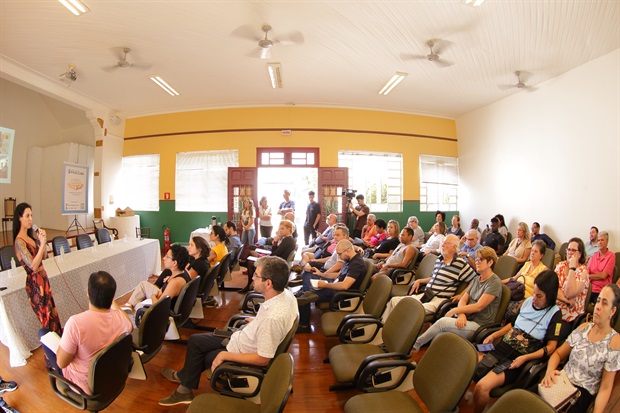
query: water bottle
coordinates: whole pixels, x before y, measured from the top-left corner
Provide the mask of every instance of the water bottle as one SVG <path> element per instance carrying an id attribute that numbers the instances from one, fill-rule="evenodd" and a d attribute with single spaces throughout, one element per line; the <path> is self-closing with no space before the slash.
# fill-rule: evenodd
<path id="1" fill-rule="evenodd" d="M 128 236 L 126 231 L 125 230 L 123 241 L 125 243 L 127 243 L 128 239 Z"/>
<path id="2" fill-rule="evenodd" d="M 217 225 L 217 218 L 216 216 L 212 216 L 212 220 L 211 225 L 213 226 Z"/>
<path id="3" fill-rule="evenodd" d="M 13 256 L 11 259 L 11 268 L 12 270 L 16 269 L 16 264 L 15 259 Z"/>
<path id="4" fill-rule="evenodd" d="M 64 261 L 65 251 L 64 247 L 61 247 L 60 252 L 60 261 Z"/>
<path id="5" fill-rule="evenodd" d="M 96 253 L 97 251 L 97 247 L 98 243 L 96 239 L 93 243 L 92 253 Z"/>

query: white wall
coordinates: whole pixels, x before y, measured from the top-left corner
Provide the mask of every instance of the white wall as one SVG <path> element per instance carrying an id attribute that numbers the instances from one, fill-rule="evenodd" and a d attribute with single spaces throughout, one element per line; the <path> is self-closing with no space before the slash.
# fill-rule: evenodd
<path id="1" fill-rule="evenodd" d="M 521 91 L 507 98 L 458 118 L 457 123 L 460 180 L 459 209 L 466 223 L 476 216 L 484 226 L 497 212 L 504 214 L 511 233 L 515 234 L 518 221 L 540 221 L 543 232 L 548 233 L 558 245 L 576 235 L 587 241 L 590 225 L 610 232 L 610 250 L 620 252 L 620 64 L 620 48 L 613 52 L 539 85 L 536 91 Z"/>

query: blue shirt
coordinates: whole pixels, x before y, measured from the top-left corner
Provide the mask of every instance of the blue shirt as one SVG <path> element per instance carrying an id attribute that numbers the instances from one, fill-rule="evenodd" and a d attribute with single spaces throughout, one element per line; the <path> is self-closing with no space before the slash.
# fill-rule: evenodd
<path id="1" fill-rule="evenodd" d="M 461 248 L 461 252 L 467 252 L 470 257 L 475 260 L 475 252 L 480 249 L 483 248 L 481 247 L 483 246 L 478 243 L 475 244 L 474 247 L 469 247 L 466 242 L 462 249 Z"/>

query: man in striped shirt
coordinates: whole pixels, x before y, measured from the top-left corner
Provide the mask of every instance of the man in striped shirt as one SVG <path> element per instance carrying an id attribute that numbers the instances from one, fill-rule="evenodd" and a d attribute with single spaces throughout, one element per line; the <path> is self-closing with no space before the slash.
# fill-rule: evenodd
<path id="1" fill-rule="evenodd" d="M 435 313 L 438 307 L 444 300 L 453 298 L 458 288 L 461 283 L 469 283 L 477 275 L 464 257 L 459 257 L 457 254 L 459 243 L 459 238 L 454 235 L 448 235 L 441 247 L 442 254 L 437 261 L 434 268 L 432 276 L 429 278 L 416 280 L 409 291 L 409 295 L 422 302 L 427 315 Z M 388 304 L 382 316 L 384 322 L 398 302 L 404 297 L 393 297 Z M 425 284 L 426 288 L 421 286 Z"/>

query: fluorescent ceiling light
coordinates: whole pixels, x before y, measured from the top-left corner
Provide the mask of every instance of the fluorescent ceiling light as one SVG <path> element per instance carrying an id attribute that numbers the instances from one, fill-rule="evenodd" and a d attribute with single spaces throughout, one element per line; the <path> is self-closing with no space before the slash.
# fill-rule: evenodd
<path id="1" fill-rule="evenodd" d="M 157 75 L 153 75 L 149 78 L 169 94 L 172 96 L 179 96 L 179 93 L 161 78 L 161 77 Z"/>
<path id="2" fill-rule="evenodd" d="M 485 0 L 465 0 L 465 4 L 469 5 L 470 4 L 471 4 L 475 7 L 477 7 L 481 5 Z"/>
<path id="3" fill-rule="evenodd" d="M 90 10 L 86 5 L 79 0 L 59 0 L 60 3 L 64 5 L 67 9 L 71 11 L 74 15 L 79 16 L 86 13 Z"/>
<path id="4" fill-rule="evenodd" d="M 385 84 L 381 89 L 378 94 L 386 95 L 390 93 L 408 74 L 406 73 L 400 72 L 396 72 Z"/>
<path id="5" fill-rule="evenodd" d="M 282 69 L 280 63 L 267 63 L 268 71 L 272 87 L 273 88 L 282 88 Z"/>

